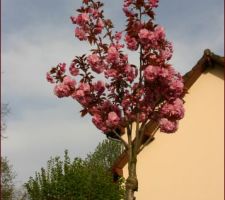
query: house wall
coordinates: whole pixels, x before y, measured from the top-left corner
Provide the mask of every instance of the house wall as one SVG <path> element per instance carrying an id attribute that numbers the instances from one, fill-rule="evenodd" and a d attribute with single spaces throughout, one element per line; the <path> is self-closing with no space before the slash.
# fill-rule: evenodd
<path id="1" fill-rule="evenodd" d="M 179 129 L 176 133 L 172 134 L 157 133 L 154 141 L 142 151 L 138 157 L 138 162 L 137 171 L 139 183 L 139 190 L 136 194 L 137 200 L 224 200 L 224 77 L 222 68 L 213 68 L 210 73 L 203 73 L 191 88 L 185 98 L 185 118 L 180 122 Z M 124 176 L 127 177 L 127 165 L 124 168 Z"/>

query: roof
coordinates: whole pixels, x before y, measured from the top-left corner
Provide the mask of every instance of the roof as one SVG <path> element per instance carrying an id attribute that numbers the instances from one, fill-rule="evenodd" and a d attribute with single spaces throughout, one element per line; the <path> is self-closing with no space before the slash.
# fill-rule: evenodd
<path id="1" fill-rule="evenodd" d="M 197 80 L 207 69 L 215 67 L 221 67 L 224 71 L 224 57 L 219 56 L 213 53 L 208 49 L 207 48 L 204 52 L 203 56 L 201 58 L 193 68 L 183 76 L 184 80 L 185 88 L 188 91 L 191 87 Z M 127 164 L 128 160 L 128 152 L 125 150 L 119 157 L 116 161 L 112 168 L 113 173 L 116 180 L 118 176 L 123 176 L 123 167 Z M 155 138 L 151 139 L 150 137 L 152 133 L 157 131 L 159 127 L 157 123 L 156 122 L 152 122 L 150 121 L 146 126 L 145 130 L 145 134 L 142 143 L 142 145 L 152 142 Z"/>

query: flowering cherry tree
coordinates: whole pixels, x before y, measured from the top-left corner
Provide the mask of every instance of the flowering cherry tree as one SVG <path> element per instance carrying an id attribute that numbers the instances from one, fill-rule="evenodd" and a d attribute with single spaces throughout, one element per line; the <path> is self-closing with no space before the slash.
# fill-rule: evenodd
<path id="1" fill-rule="evenodd" d="M 129 175 L 126 181 L 126 200 L 135 200 L 134 193 L 138 188 L 138 182 L 136 173 L 137 155 L 140 150 L 145 128 L 148 122 L 154 122 L 158 124 L 161 132 L 168 133 L 172 133 L 176 131 L 178 127 L 178 121 L 183 118 L 184 114 L 183 102 L 184 90 L 184 84 L 181 75 L 168 63 L 172 56 L 173 50 L 171 42 L 167 41 L 164 29 L 163 27 L 154 23 L 154 19 L 155 15 L 154 10 L 158 5 L 158 0 L 124 0 L 123 10 L 127 20 L 127 24 L 124 30 L 115 32 L 112 20 L 104 18 L 103 3 L 92 0 L 83 0 L 81 8 L 77 10 L 78 14 L 70 18 L 75 27 L 75 36 L 81 41 L 88 43 L 93 47 L 88 55 L 76 56 L 68 68 L 64 62 L 51 69 L 47 74 L 47 80 L 51 83 L 55 85 L 54 90 L 55 95 L 60 98 L 65 97 L 71 97 L 82 105 L 81 116 L 88 114 L 92 115 L 92 121 L 97 128 L 103 133 L 107 135 L 109 133 L 121 141 L 124 145 L 128 152 L 129 157 L 128 166 Z M 136 65 L 129 62 L 128 55 L 124 53 L 125 48 L 131 51 L 136 52 L 139 56 L 139 64 Z M 125 130 L 127 138 L 121 136 L 121 130 Z M 65 72 L 68 69 L 70 73 Z"/>

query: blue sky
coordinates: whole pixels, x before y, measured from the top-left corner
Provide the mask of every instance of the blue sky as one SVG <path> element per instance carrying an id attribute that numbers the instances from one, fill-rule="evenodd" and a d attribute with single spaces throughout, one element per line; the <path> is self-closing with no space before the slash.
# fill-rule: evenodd
<path id="1" fill-rule="evenodd" d="M 52 86 L 45 81 L 45 74 L 50 67 L 62 62 L 70 63 L 75 55 L 80 55 L 88 51 L 89 46 L 76 40 L 73 35 L 74 27 L 71 23 L 69 17 L 74 14 L 80 4 L 80 0 L 2 0 L 2 96 L 2 101 L 9 104 L 11 112 L 7 119 L 7 126 L 6 134 L 9 138 L 2 141 L 2 154 L 7 156 L 13 165 L 18 175 L 17 178 L 18 184 L 27 180 L 29 176 L 33 176 L 35 171 L 41 168 L 51 156 L 62 155 L 65 149 L 69 150 L 71 157 L 79 156 L 83 157 L 91 151 L 93 151 L 96 146 L 104 137 L 92 124 L 89 117 L 83 118 L 78 117 L 80 108 L 79 104 L 70 99 L 58 99 L 53 95 Z M 183 74 L 193 67 L 203 54 L 204 49 L 209 48 L 215 53 L 220 55 L 224 55 L 224 12 L 223 0 L 161 0 L 159 8 L 156 11 L 156 22 L 165 27 L 168 39 L 174 43 L 174 54 L 171 63 Z M 109 1 L 105 0 L 105 15 L 113 20 L 116 28 L 120 29 L 125 23 L 125 19 L 121 10 L 122 0 Z M 135 57 L 131 54 L 131 61 L 135 61 Z"/>

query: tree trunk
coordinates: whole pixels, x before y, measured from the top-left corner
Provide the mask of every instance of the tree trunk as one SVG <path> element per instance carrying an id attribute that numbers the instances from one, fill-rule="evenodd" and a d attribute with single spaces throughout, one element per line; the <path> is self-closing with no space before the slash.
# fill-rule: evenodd
<path id="1" fill-rule="evenodd" d="M 138 190 L 138 182 L 136 173 L 136 169 L 137 159 L 135 154 L 134 156 L 133 154 L 132 159 L 130 163 L 128 163 L 128 170 L 129 174 L 127 179 L 126 182 L 126 200 L 134 200 L 136 199 L 134 195 L 134 192 Z"/>

